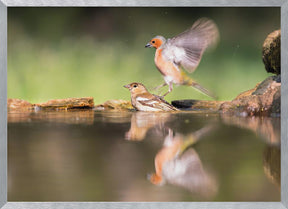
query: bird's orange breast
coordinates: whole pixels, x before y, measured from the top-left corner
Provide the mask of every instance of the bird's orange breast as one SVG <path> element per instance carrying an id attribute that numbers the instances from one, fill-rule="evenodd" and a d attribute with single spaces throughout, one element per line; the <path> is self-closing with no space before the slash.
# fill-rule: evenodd
<path id="1" fill-rule="evenodd" d="M 163 71 L 164 71 L 166 63 L 165 62 L 165 61 L 162 56 L 162 50 L 164 49 L 157 49 L 155 55 L 155 59 L 154 57 L 155 64 L 158 69 L 162 75 L 165 75 Z"/>
<path id="2" fill-rule="evenodd" d="M 164 77 L 167 76 L 173 78 L 173 82 L 176 83 L 181 83 L 181 82 L 183 78 L 182 70 L 181 70 L 172 62 L 165 59 L 162 54 L 163 53 L 162 50 L 164 49 L 157 49 L 155 55 L 154 61 L 157 68 Z"/>

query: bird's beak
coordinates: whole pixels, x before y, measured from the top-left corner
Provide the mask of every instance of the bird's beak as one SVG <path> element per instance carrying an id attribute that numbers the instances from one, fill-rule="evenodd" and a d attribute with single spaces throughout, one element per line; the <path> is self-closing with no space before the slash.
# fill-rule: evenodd
<path id="1" fill-rule="evenodd" d="M 122 86 L 129 89 L 131 87 L 128 85 L 129 84 Z"/>
<path id="2" fill-rule="evenodd" d="M 147 47 L 150 48 L 153 46 L 149 43 L 148 42 L 145 46 L 146 49 Z"/>

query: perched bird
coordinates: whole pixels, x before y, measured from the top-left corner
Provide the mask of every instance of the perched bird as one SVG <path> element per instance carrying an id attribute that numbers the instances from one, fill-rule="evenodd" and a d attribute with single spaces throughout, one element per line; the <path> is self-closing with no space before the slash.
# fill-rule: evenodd
<path id="1" fill-rule="evenodd" d="M 157 36 L 151 39 L 149 43 L 145 47 L 152 47 L 156 48 L 155 58 L 154 59 L 156 66 L 162 75 L 165 81 L 165 83 L 155 88 L 156 89 L 168 85 L 170 90 L 162 96 L 166 96 L 173 88 L 173 83 L 177 85 L 184 85 L 191 86 L 199 90 L 209 96 L 215 98 L 214 94 L 209 91 L 196 82 L 186 75 L 186 73 L 181 69 L 184 69 L 190 73 L 194 72 L 197 67 L 206 48 L 210 46 L 214 45 L 218 42 L 219 36 L 218 28 L 212 20 L 205 18 L 201 18 L 194 23 L 191 28 L 172 38 L 167 40 L 162 36 Z"/>
<path id="2" fill-rule="evenodd" d="M 140 83 L 139 83 L 134 82 L 129 84 L 124 86 L 124 87 L 129 89 L 131 93 L 131 101 L 134 108 L 140 111 L 177 111 L 178 109 L 174 107 L 162 98 L 156 95 L 154 95 L 148 92 L 148 91 L 144 85 Z"/>

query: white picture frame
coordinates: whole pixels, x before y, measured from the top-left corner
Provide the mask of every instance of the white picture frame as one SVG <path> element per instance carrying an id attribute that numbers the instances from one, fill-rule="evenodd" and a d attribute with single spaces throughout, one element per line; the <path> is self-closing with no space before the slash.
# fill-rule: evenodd
<path id="1" fill-rule="evenodd" d="M 153 209 L 170 208 L 213 209 L 219 208 L 224 209 L 232 208 L 243 209 L 281 209 L 288 208 L 288 151 L 287 146 L 288 134 L 287 130 L 288 124 L 287 110 L 288 104 L 287 92 L 288 92 L 287 82 L 288 64 L 288 23 L 288 0 L 258 0 L 256 1 L 246 0 L 162 0 L 85 0 L 0 0 L 0 93 L 0 208 L 5 209 L 24 209 L 45 208 L 49 209 L 66 208 L 78 208 L 82 209 L 99 208 L 123 208 L 127 209 L 131 208 L 136 209 L 149 208 Z M 281 99 L 281 202 L 165 202 L 73 202 L 8 202 L 7 199 L 7 11 L 8 7 L 17 7 L 15 6 L 28 7 L 26 6 L 41 7 L 66 7 L 76 6 L 74 7 L 105 6 L 121 7 L 152 6 L 166 6 L 171 7 L 176 6 L 185 7 L 183 6 L 222 7 L 281 7 L 281 70 L 282 74 Z"/>

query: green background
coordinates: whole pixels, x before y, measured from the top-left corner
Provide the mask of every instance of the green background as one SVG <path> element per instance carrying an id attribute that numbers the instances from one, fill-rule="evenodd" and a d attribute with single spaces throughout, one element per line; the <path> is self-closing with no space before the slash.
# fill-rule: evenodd
<path id="1" fill-rule="evenodd" d="M 8 8 L 8 98 L 20 98 L 33 103 L 44 102 L 50 99 L 93 96 L 96 104 L 111 99 L 130 99 L 130 93 L 122 86 L 131 82 L 142 82 L 150 89 L 163 83 L 163 78 L 156 68 L 154 62 L 154 49 L 143 48 L 149 40 L 156 35 L 162 35 L 168 39 L 187 29 L 200 17 L 207 17 L 213 19 L 219 27 L 220 35 L 220 41 L 216 49 L 205 53 L 196 72 L 188 75 L 216 94 L 220 100 L 231 100 L 240 93 L 253 87 L 271 74 L 266 73 L 262 60 L 262 44 L 269 33 L 280 28 L 280 8 L 258 7 L 248 8 L 223 8 L 219 7 L 211 8 L 110 8 L 101 7 L 97 8 Z M 211 99 L 188 86 L 178 86 L 165 98 L 169 101 L 179 99 Z M 157 94 L 166 92 L 168 87 L 164 87 L 161 92 L 152 92 Z"/>

